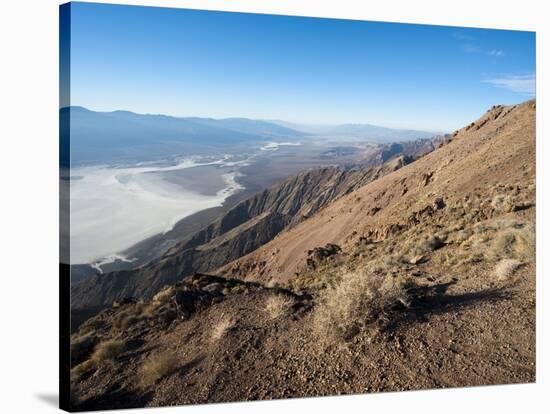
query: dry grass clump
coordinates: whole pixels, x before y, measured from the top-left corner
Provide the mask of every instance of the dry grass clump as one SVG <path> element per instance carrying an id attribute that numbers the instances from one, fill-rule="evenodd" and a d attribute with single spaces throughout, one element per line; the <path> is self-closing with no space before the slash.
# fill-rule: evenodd
<path id="1" fill-rule="evenodd" d="M 120 323 L 120 327 L 121 329 L 126 330 L 137 323 L 143 319 L 140 316 L 136 315 L 129 315 L 121 320 Z"/>
<path id="2" fill-rule="evenodd" d="M 499 194 L 494 197 L 491 202 L 491 205 L 497 213 L 505 213 L 515 211 L 518 207 L 520 203 L 520 199 L 517 195 L 511 196 L 513 195 L 507 195 Z"/>
<path id="3" fill-rule="evenodd" d="M 495 275 L 498 280 L 503 280 L 507 279 L 514 274 L 517 269 L 520 265 L 520 261 L 513 259 L 503 259 L 496 265 L 495 270 Z"/>
<path id="4" fill-rule="evenodd" d="M 99 340 L 99 336 L 96 336 L 94 333 L 90 332 L 83 335 L 77 336 L 73 336 L 71 339 L 70 347 L 71 363 L 74 364 L 82 361 L 88 357 L 92 352 L 94 348 Z"/>
<path id="5" fill-rule="evenodd" d="M 392 255 L 388 255 L 385 260 L 385 264 L 388 266 L 405 262 L 410 263 L 415 263 L 424 256 L 441 248 L 445 245 L 444 241 L 447 236 L 443 234 L 421 234 L 417 237 L 414 237 L 405 241 L 401 246 L 401 250 Z"/>
<path id="6" fill-rule="evenodd" d="M 445 237 L 441 235 L 434 235 L 430 236 L 427 236 L 423 241 L 420 248 L 427 252 L 429 251 L 433 251 L 443 247 L 445 244 L 443 238 Z"/>
<path id="7" fill-rule="evenodd" d="M 176 290 L 173 286 L 166 286 L 156 294 L 155 294 L 149 303 L 145 304 L 141 307 L 140 315 L 141 319 L 146 318 L 151 318 L 157 315 L 158 309 L 169 302 L 175 294 Z"/>
<path id="8" fill-rule="evenodd" d="M 144 306 L 143 304 L 136 304 L 134 305 L 130 305 L 125 309 L 119 312 L 113 322 L 113 327 L 117 330 L 126 330 L 144 318 L 142 318 L 142 313 Z"/>
<path id="9" fill-rule="evenodd" d="M 405 262 L 405 257 L 401 254 L 399 253 L 395 253 L 397 254 L 386 254 L 382 260 L 382 264 L 385 268 L 401 264 Z"/>
<path id="10" fill-rule="evenodd" d="M 320 264 L 315 270 L 308 270 L 302 273 L 296 274 L 294 278 L 287 283 L 288 287 L 292 289 L 297 289 L 297 290 L 306 288 L 314 290 L 324 289 L 326 287 L 334 284 L 338 279 L 340 274 L 338 266 L 328 262 Z"/>
<path id="11" fill-rule="evenodd" d="M 342 274 L 340 283 L 323 291 L 319 302 L 315 310 L 313 327 L 315 332 L 321 341 L 340 343 L 348 341 L 360 332 L 372 327 L 381 327 L 390 322 L 395 311 L 400 307 L 407 307 L 411 301 L 404 283 L 401 279 L 395 278 L 389 275 L 378 275 L 363 271 L 347 271 Z"/>
<path id="12" fill-rule="evenodd" d="M 116 340 L 107 340 L 109 341 L 102 342 L 97 345 L 94 352 L 91 357 L 91 359 L 94 363 L 98 365 L 102 363 L 115 360 L 118 356 L 124 352 L 126 348 L 126 344 L 124 341 Z"/>
<path id="13" fill-rule="evenodd" d="M 266 301 L 266 305 L 265 310 L 268 316 L 272 319 L 276 319 L 286 314 L 290 310 L 294 303 L 289 297 L 281 294 L 277 294 L 269 297 Z"/>
<path id="14" fill-rule="evenodd" d="M 77 365 L 71 369 L 71 376 L 77 378 L 88 372 L 93 369 L 94 369 L 95 365 L 94 361 L 92 360 L 87 360 Z"/>
<path id="15" fill-rule="evenodd" d="M 92 318 L 82 324 L 77 334 L 74 335 L 81 336 L 86 336 L 86 335 L 95 333 L 98 330 L 104 328 L 107 324 L 108 323 L 104 320 L 99 319 L 95 318 Z"/>
<path id="16" fill-rule="evenodd" d="M 169 286 L 165 287 L 152 297 L 151 304 L 157 305 L 161 305 L 166 303 L 174 296 L 175 292 L 175 288 L 172 286 Z"/>
<path id="17" fill-rule="evenodd" d="M 219 340 L 235 325 L 235 321 L 228 317 L 223 317 L 214 327 L 212 333 L 212 338 L 215 342 Z"/>
<path id="18" fill-rule="evenodd" d="M 458 244 L 462 243 L 468 240 L 472 235 L 472 230 L 470 229 L 464 229 L 455 233 L 452 238 L 452 241 Z"/>
<path id="19" fill-rule="evenodd" d="M 279 287 L 279 283 L 274 279 L 270 279 L 266 284 L 265 286 L 270 289 Z"/>
<path id="20" fill-rule="evenodd" d="M 113 322 L 113 328 L 116 330 L 126 330 L 139 323 L 159 315 L 161 313 L 159 309 L 163 308 L 170 300 L 174 295 L 175 291 L 175 287 L 165 287 L 154 296 L 149 303 L 141 302 L 129 305 L 120 311 Z"/>
<path id="21" fill-rule="evenodd" d="M 527 262 L 534 261 L 536 245 L 535 240 L 535 227 L 531 224 L 524 224 L 519 227 L 514 227 L 505 229 L 498 232 L 488 251 L 488 256 L 493 259 L 508 258 L 512 258 Z"/>
<path id="22" fill-rule="evenodd" d="M 158 353 L 150 357 L 142 366 L 140 372 L 140 381 L 143 386 L 152 386 L 160 379 L 173 373 L 179 368 L 179 359 L 171 352 L 166 351 L 164 352 Z"/>
<path id="23" fill-rule="evenodd" d="M 244 284 L 238 284 L 236 285 L 230 289 L 230 293 L 233 294 L 243 294 L 248 292 L 248 289 L 246 285 Z"/>

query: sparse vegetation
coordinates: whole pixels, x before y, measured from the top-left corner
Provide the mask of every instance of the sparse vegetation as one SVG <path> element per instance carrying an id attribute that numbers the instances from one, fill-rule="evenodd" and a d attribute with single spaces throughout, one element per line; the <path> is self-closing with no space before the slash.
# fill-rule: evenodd
<path id="1" fill-rule="evenodd" d="M 78 378 L 79 377 L 93 369 L 94 369 L 95 365 L 93 360 L 88 360 L 79 364 L 71 369 L 71 376 Z"/>
<path id="2" fill-rule="evenodd" d="M 79 336 L 83 336 L 88 334 L 93 333 L 97 330 L 102 328 L 106 326 L 106 322 L 104 320 L 100 319 L 91 319 L 87 321 L 80 327 L 79 333 L 78 331 Z"/>
<path id="3" fill-rule="evenodd" d="M 322 289 L 333 284 L 339 280 L 340 266 L 330 261 L 324 261 L 318 265 L 316 269 L 308 269 L 303 272 L 298 274 L 288 283 L 288 287 L 292 289 Z"/>
<path id="4" fill-rule="evenodd" d="M 515 211 L 518 207 L 520 203 L 517 195 L 502 194 L 498 194 L 492 199 L 491 204 L 494 210 L 498 213 L 505 213 Z"/>
<path id="5" fill-rule="evenodd" d="M 120 328 L 125 330 L 129 328 L 134 325 L 142 319 L 136 315 L 129 315 L 121 320 L 120 323 Z"/>
<path id="6" fill-rule="evenodd" d="M 71 355 L 71 359 L 72 363 L 79 362 L 87 358 L 94 348 L 99 339 L 93 332 L 87 332 L 87 333 L 76 336 L 71 339 L 70 349 Z"/>
<path id="7" fill-rule="evenodd" d="M 89 359 L 88 360 L 81 363 L 71 369 L 71 376 L 75 377 L 79 377 L 95 368 L 94 360 Z"/>
<path id="8" fill-rule="evenodd" d="M 140 381 L 143 386 L 152 386 L 162 378 L 167 376 L 176 371 L 179 367 L 179 359 L 171 351 L 163 351 L 165 352 L 158 353 L 150 357 L 143 365 L 140 371 Z"/>
<path id="9" fill-rule="evenodd" d="M 91 359 L 94 363 L 98 365 L 102 363 L 115 360 L 118 356 L 124 352 L 126 348 L 126 344 L 124 341 L 116 340 L 107 340 L 109 341 L 102 342 L 97 345 L 95 350 L 91 357 Z"/>
<path id="10" fill-rule="evenodd" d="M 460 243 L 464 242 L 469 239 L 472 234 L 471 230 L 467 229 L 469 230 L 464 229 L 459 231 L 454 235 L 453 240 L 456 243 Z"/>
<path id="11" fill-rule="evenodd" d="M 507 228 L 498 232 L 489 249 L 488 256 L 493 259 L 512 258 L 527 262 L 534 261 L 535 255 L 535 227 L 531 224 L 523 224 Z"/>
<path id="12" fill-rule="evenodd" d="M 247 292 L 248 290 L 245 284 L 238 284 L 236 285 L 230 289 L 230 293 L 235 294 L 242 294 Z"/>
<path id="13" fill-rule="evenodd" d="M 265 286 L 268 288 L 275 288 L 279 286 L 279 284 L 275 279 L 271 279 L 271 280 L 267 282 Z"/>
<path id="14" fill-rule="evenodd" d="M 127 329 L 138 321 L 141 314 L 143 305 L 137 305 L 131 304 L 133 305 L 127 305 L 127 308 L 123 309 L 120 313 L 118 313 L 116 318 L 113 322 L 113 327 L 117 330 L 125 330 Z"/>
<path id="15" fill-rule="evenodd" d="M 495 275 L 498 280 L 503 280 L 507 279 L 514 274 L 520 265 L 520 261 L 513 259 L 504 259 L 499 262 L 495 268 Z"/>
<path id="16" fill-rule="evenodd" d="M 292 308 L 293 302 L 290 298 L 281 294 L 277 294 L 269 297 L 266 301 L 266 307 L 265 309 L 268 316 L 272 319 L 276 319 L 282 316 L 287 313 Z"/>
<path id="17" fill-rule="evenodd" d="M 156 305 L 158 306 L 167 303 L 173 296 L 175 292 L 175 288 L 172 286 L 168 286 L 170 287 L 165 287 L 156 294 L 153 297 L 151 303 L 152 305 Z"/>
<path id="18" fill-rule="evenodd" d="M 215 326 L 212 332 L 212 338 L 215 342 L 219 340 L 235 325 L 235 321 L 231 319 L 228 317 L 223 317 Z"/>
<path id="19" fill-rule="evenodd" d="M 392 318 L 392 314 L 400 307 L 405 307 L 409 305 L 410 299 L 403 280 L 387 275 L 383 276 L 363 271 L 347 271 L 342 274 L 340 283 L 333 287 L 328 288 L 324 291 L 316 308 L 314 319 L 314 330 L 321 341 L 325 339 L 339 343 L 348 341 L 361 331 L 371 327 L 386 325 Z"/>
<path id="20" fill-rule="evenodd" d="M 387 255 L 384 259 L 384 265 L 390 266 L 402 263 L 410 263 L 414 264 L 423 260 L 428 255 L 436 250 L 442 248 L 445 244 L 446 235 L 442 234 L 425 234 L 430 231 L 415 225 L 412 235 L 408 233 L 404 236 L 408 237 L 400 243 L 393 243 L 387 246 L 385 251 Z M 395 251 L 398 247 L 400 251 Z"/>

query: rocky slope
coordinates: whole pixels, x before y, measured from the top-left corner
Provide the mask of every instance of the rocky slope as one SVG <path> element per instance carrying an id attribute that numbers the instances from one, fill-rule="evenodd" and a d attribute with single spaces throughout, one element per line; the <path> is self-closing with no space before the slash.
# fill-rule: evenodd
<path id="1" fill-rule="evenodd" d="M 433 204 L 436 199 L 442 197 L 447 205 L 460 204 L 468 194 L 487 192 L 487 188 L 500 183 L 513 183 L 535 178 L 535 103 L 531 101 L 514 107 L 497 106 L 491 109 L 478 120 L 454 133 L 452 141 L 401 169 L 357 190 L 333 203 L 314 217 L 286 232 L 256 251 L 220 269 L 222 274 L 251 279 L 286 281 L 306 267 L 309 252 L 315 248 L 330 243 L 340 245 L 354 244 L 362 237 L 384 238 L 396 228 L 406 228 L 413 216 L 421 214 Z"/>
<path id="2" fill-rule="evenodd" d="M 384 175 L 397 170 L 411 161 L 410 157 L 400 156 L 380 166 L 369 168 L 349 169 L 330 167 L 311 170 L 290 178 L 279 184 L 263 191 L 240 203 L 210 225 L 170 249 L 161 257 L 135 270 L 125 270 L 95 275 L 73 284 L 71 288 L 71 304 L 75 315 L 88 314 L 90 309 L 97 310 L 125 297 L 149 298 L 166 284 L 171 284 L 198 271 L 203 272 L 212 270 L 253 251 L 271 240 L 284 229 L 292 227 L 311 216 L 334 200 Z M 75 316 L 74 320 L 77 324 L 81 319 Z"/>
<path id="3" fill-rule="evenodd" d="M 71 381 L 74 410 L 251 400 L 527 382 L 535 381 L 535 102 L 531 101 L 512 107 L 495 106 L 475 122 L 455 133 L 451 141 L 424 157 L 340 197 L 310 217 L 290 227 L 255 252 L 218 269 L 225 277 L 197 274 L 159 292 L 149 301 L 122 300 L 87 321 L 71 339 L 73 363 Z"/>

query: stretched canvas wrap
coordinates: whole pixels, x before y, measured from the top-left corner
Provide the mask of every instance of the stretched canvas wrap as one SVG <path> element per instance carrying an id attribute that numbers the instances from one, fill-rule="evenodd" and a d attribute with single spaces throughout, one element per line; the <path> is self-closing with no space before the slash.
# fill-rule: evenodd
<path id="1" fill-rule="evenodd" d="M 535 32 L 531 32 L 72 2 L 60 6 L 60 176 L 61 408 L 73 411 L 244 401 L 535 382 Z"/>

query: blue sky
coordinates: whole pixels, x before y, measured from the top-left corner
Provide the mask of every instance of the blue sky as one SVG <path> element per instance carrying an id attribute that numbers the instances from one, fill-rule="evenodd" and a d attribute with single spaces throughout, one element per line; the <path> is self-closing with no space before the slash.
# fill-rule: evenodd
<path id="1" fill-rule="evenodd" d="M 518 103 L 534 97 L 535 73 L 535 33 L 527 32 L 325 19 L 82 3 L 72 3 L 71 27 L 71 104 L 103 111 L 122 109 L 143 113 L 159 113 L 178 116 L 241 117 L 282 120 L 305 123 L 369 123 L 392 127 L 427 129 L 435 131 L 451 131 L 473 121 L 492 105 Z"/>

